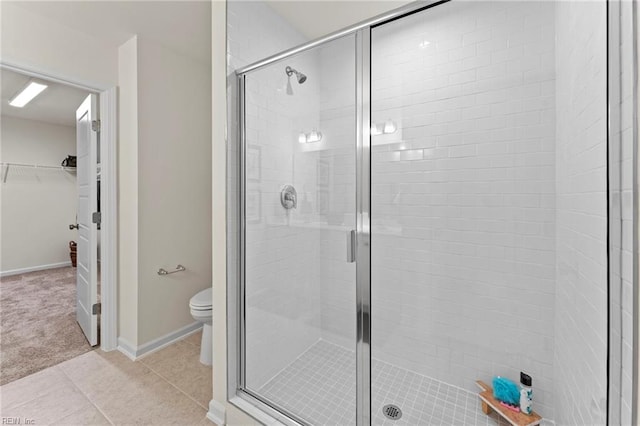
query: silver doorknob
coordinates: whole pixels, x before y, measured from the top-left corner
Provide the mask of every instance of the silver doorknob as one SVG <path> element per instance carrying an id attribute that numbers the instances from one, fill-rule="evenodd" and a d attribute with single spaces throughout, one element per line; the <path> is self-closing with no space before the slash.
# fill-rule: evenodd
<path id="1" fill-rule="evenodd" d="M 69 227 L 70 230 L 77 229 L 79 229 L 79 225 L 77 224 L 70 224 Z"/>

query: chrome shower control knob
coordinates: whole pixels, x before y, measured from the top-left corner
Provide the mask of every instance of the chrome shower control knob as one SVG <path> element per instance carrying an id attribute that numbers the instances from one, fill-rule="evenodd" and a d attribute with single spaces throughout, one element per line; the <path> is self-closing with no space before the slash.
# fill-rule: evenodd
<path id="1" fill-rule="evenodd" d="M 287 210 L 292 209 L 297 207 L 297 193 L 295 189 L 292 185 L 286 185 L 282 188 L 280 197 L 282 206 Z"/>

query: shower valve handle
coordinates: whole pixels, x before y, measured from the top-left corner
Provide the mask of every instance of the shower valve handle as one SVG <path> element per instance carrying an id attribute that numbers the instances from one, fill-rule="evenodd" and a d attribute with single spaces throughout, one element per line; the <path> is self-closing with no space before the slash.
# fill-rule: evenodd
<path id="1" fill-rule="evenodd" d="M 285 185 L 281 191 L 280 197 L 282 206 L 287 210 L 297 207 L 297 193 L 295 189 L 292 185 Z"/>

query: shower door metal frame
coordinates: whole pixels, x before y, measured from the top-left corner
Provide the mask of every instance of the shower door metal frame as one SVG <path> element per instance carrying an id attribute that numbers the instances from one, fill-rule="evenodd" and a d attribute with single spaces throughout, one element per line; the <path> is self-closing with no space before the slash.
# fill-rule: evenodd
<path id="1" fill-rule="evenodd" d="M 371 27 L 357 31 L 356 38 L 356 94 L 357 116 L 356 139 L 356 264 L 356 310 L 357 316 L 356 361 L 356 426 L 371 425 L 371 269 L 370 225 L 371 197 L 371 139 L 370 135 L 371 97 L 370 73 L 371 69 Z"/>

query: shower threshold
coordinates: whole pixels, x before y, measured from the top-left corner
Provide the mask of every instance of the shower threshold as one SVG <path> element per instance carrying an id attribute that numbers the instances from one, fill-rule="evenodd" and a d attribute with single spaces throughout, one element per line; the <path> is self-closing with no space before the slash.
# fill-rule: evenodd
<path id="1" fill-rule="evenodd" d="M 297 414 L 312 425 L 325 426 L 344 426 L 355 424 L 356 400 L 355 359 L 354 352 L 326 341 L 320 340 L 270 380 L 259 390 L 259 394 L 289 411 Z M 489 417 L 482 412 L 478 394 L 373 358 L 372 363 L 372 424 L 378 426 L 455 425 L 508 425 L 505 421 L 494 413 Z M 389 405 L 397 406 L 403 414 L 397 420 L 385 416 L 383 408 Z"/>

